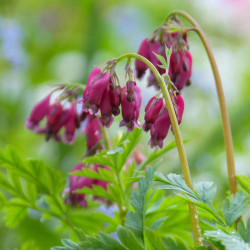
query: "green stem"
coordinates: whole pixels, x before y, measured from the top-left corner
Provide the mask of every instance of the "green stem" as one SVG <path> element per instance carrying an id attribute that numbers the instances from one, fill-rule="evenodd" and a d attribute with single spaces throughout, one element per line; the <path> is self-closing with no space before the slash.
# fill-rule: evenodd
<path id="1" fill-rule="evenodd" d="M 116 63 L 117 63 L 123 59 L 131 57 L 139 60 L 146 64 L 153 73 L 160 86 L 162 92 L 165 100 L 166 105 L 170 118 L 174 134 L 179 155 L 182 171 L 187 186 L 193 189 L 191 178 L 186 155 L 181 135 L 176 116 L 172 102 L 168 91 L 163 78 L 151 62 L 142 56 L 133 53 L 129 53 L 118 57 Z M 189 208 L 194 239 L 194 241 L 196 246 L 202 246 L 198 216 L 197 211 L 195 205 L 189 203 Z"/>
<path id="2" fill-rule="evenodd" d="M 183 17 L 187 20 L 193 25 L 203 44 L 207 53 L 212 69 L 215 80 L 216 86 L 220 107 L 223 126 L 223 131 L 226 150 L 227 160 L 227 165 L 229 182 L 231 193 L 237 193 L 237 185 L 235 169 L 234 157 L 232 137 L 229 119 L 226 103 L 225 97 L 220 76 L 218 68 L 215 59 L 214 55 L 207 39 L 204 32 L 197 22 L 187 13 L 183 11 L 174 11 L 169 14 L 165 20 L 167 22 L 171 16 L 175 15 L 179 15 Z"/>
<path id="3" fill-rule="evenodd" d="M 107 150 L 110 150 L 111 147 L 110 142 L 108 136 L 107 130 L 106 127 L 100 126 L 101 132 L 102 132 L 104 145 Z"/>
<path id="4" fill-rule="evenodd" d="M 124 196 L 125 196 L 124 191 L 120 178 L 120 173 L 119 171 L 115 171 L 117 182 L 118 185 L 120 189 L 122 196 L 122 204 L 118 204 L 120 216 L 122 224 L 123 226 L 125 222 L 126 212 L 124 209 L 124 205 L 125 201 Z M 102 132 L 104 144 L 106 149 L 109 150 L 111 149 L 111 145 L 109 139 L 106 127 L 104 127 L 100 126 Z"/>

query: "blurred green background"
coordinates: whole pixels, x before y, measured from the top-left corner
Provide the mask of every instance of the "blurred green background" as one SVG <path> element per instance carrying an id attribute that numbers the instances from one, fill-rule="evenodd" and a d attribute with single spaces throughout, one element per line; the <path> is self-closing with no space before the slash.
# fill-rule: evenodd
<path id="1" fill-rule="evenodd" d="M 102 66 L 104 62 L 127 52 L 136 52 L 142 40 L 163 22 L 165 16 L 174 9 L 186 10 L 203 26 L 215 54 L 222 79 L 229 111 L 233 135 L 237 173 L 250 175 L 250 73 L 249 69 L 250 35 L 249 31 L 250 17 L 250 2 L 246 0 L 214 0 L 209 1 L 187 0 L 158 1 L 150 0 L 125 1 L 115 0 L 111 1 L 91 0 L 52 0 L 0 0 L 0 147 L 10 144 L 14 145 L 24 157 L 30 157 L 43 160 L 51 167 L 62 170 L 66 175 L 85 153 L 85 137 L 80 133 L 74 145 L 57 144 L 53 141 L 45 142 L 44 138 L 24 129 L 25 120 L 35 103 L 45 96 L 51 89 L 50 84 L 70 82 L 85 83 L 89 73 L 94 66 Z M 190 33 L 188 38 L 193 61 L 192 85 L 182 91 L 185 101 L 185 110 L 181 130 L 185 139 L 191 139 L 185 146 L 192 174 L 194 180 L 206 180 L 216 182 L 218 189 L 217 200 L 224 196 L 228 186 L 227 182 L 226 161 L 219 107 L 212 72 L 202 44 L 196 34 Z M 0 249 L 20 249 L 22 242 L 36 242 L 43 250 L 59 243 L 60 238 L 48 223 L 42 224 L 35 217 L 24 220 L 21 226 L 11 231 L 1 225 L 0 234 Z M 176 149 L 166 155 L 161 165 L 161 171 L 181 173 Z M 152 94 L 153 88 L 147 89 L 145 79 L 139 83 L 143 91 L 143 106 Z M 146 156 L 151 150 L 146 145 L 149 138 L 148 134 L 144 134 L 140 148 Z M 119 132 L 126 131 L 118 127 L 119 117 L 109 132 L 111 137 L 115 136 L 114 131 Z M 172 141 L 173 137 L 170 132 L 165 143 Z M 118 70 L 122 75 L 123 63 Z"/>

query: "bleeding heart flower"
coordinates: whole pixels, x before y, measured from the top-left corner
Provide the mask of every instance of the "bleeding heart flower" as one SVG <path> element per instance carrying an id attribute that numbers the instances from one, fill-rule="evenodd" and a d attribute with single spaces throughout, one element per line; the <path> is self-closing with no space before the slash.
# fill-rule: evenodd
<path id="1" fill-rule="evenodd" d="M 25 123 L 26 128 L 30 130 L 34 130 L 38 128 L 39 126 L 40 121 L 48 114 L 49 110 L 49 107 L 51 95 L 50 93 L 48 96 L 41 101 L 35 105 L 31 112 L 30 117 L 29 116 L 26 120 L 26 125 Z"/>
<path id="2" fill-rule="evenodd" d="M 126 126 L 128 130 L 128 131 L 132 131 L 134 128 L 134 126 L 140 128 L 141 126 L 138 120 L 139 116 L 141 101 L 141 94 L 140 96 L 141 91 L 139 87 L 137 86 L 135 82 L 129 81 L 128 81 L 122 90 L 121 97 L 122 115 L 123 119 L 120 123 L 120 127 L 122 126 Z"/>
<path id="3" fill-rule="evenodd" d="M 147 105 L 146 104 L 145 113 L 145 117 L 144 115 L 145 122 L 143 126 L 144 131 L 146 131 L 150 130 L 152 124 L 154 123 L 158 116 L 160 112 L 164 107 L 164 103 L 162 98 L 157 99 L 156 97 L 152 97 L 149 101 Z"/>

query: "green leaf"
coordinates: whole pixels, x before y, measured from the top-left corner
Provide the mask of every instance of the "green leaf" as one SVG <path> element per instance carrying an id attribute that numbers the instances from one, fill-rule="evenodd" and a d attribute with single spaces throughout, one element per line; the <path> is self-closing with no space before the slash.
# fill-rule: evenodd
<path id="1" fill-rule="evenodd" d="M 155 53 L 156 52 L 153 52 L 154 54 L 161 63 L 163 67 L 161 68 L 166 68 L 164 69 L 168 70 L 168 65 L 164 57 Z M 159 65 L 157 66 L 162 66 L 160 65 Z"/>
<path id="2" fill-rule="evenodd" d="M 226 248 L 228 250 L 249 250 L 250 248 L 248 244 L 244 242 L 241 238 L 232 233 L 230 233 L 228 234 L 220 230 L 216 230 L 218 231 L 206 231 L 204 235 L 209 238 L 215 239 L 216 241 L 220 241 Z"/>
<path id="3" fill-rule="evenodd" d="M 212 206 L 212 202 L 214 197 L 216 193 L 217 188 L 215 184 L 216 183 L 210 182 L 200 182 L 194 185 L 195 190 L 197 193 L 199 197 L 200 201 L 210 206 Z"/>
<path id="4" fill-rule="evenodd" d="M 91 188 L 85 187 L 81 189 L 79 189 L 73 192 L 76 192 L 74 193 L 90 194 L 98 197 L 102 197 L 108 200 L 115 201 L 117 201 L 117 197 L 114 197 L 107 192 L 104 188 L 98 185 L 92 185 L 92 187 Z"/>
<path id="5" fill-rule="evenodd" d="M 112 155 L 107 155 L 107 152 L 109 151 L 103 150 L 99 153 L 92 156 L 83 159 L 83 163 L 86 163 L 88 165 L 97 163 L 95 164 L 98 164 L 108 166 L 112 168 L 113 169 L 115 169 L 115 163 L 114 163 Z"/>
<path id="6" fill-rule="evenodd" d="M 163 216 L 165 217 L 162 217 L 155 221 L 151 224 L 150 229 L 155 230 L 160 227 L 162 223 L 166 220 L 167 216 Z"/>
<path id="7" fill-rule="evenodd" d="M 9 205 L 4 207 L 4 211 L 6 215 L 5 215 L 4 219 L 6 223 L 6 226 L 12 228 L 16 226 L 27 216 L 28 212 L 28 208 L 24 206 L 20 206 L 12 204 L 7 204 Z"/>
<path id="8" fill-rule="evenodd" d="M 118 226 L 117 230 L 117 234 L 122 244 L 129 249 L 143 250 L 144 248 L 138 241 L 135 236 L 131 230 L 125 227 L 119 226 Z"/>
<path id="9" fill-rule="evenodd" d="M 247 192 L 250 194 L 250 179 L 245 175 L 240 175 L 242 176 L 237 176 L 237 180 L 238 180 L 240 184 L 245 190 Z"/>
<path id="10" fill-rule="evenodd" d="M 149 250 L 156 250 L 154 249 L 160 250 L 164 250 L 166 249 L 164 245 L 160 236 L 158 235 L 152 230 L 147 229 L 145 232 L 145 241 L 146 249 Z"/>
<path id="11" fill-rule="evenodd" d="M 122 147 L 123 151 L 123 153 L 118 152 L 118 154 L 116 160 L 118 171 L 120 171 L 127 161 L 132 153 L 134 149 L 139 142 L 141 138 L 142 132 L 142 130 L 137 128 L 134 128 L 134 130 L 132 132 L 128 133 L 126 139 L 120 143 L 119 147 Z"/>
<path id="12" fill-rule="evenodd" d="M 129 250 L 122 245 L 115 239 L 111 236 L 107 234 L 100 232 L 99 234 L 93 237 L 91 236 L 86 236 L 86 240 L 80 242 L 80 249 L 97 250 Z"/>
<path id="13" fill-rule="evenodd" d="M 237 225 L 237 229 L 242 238 L 246 243 L 250 243 L 250 217 L 247 222 L 246 228 L 243 221 L 241 219 L 240 221 Z"/>
<path id="14" fill-rule="evenodd" d="M 51 250 L 80 250 L 80 249 L 77 243 L 74 242 L 69 239 L 62 239 L 62 242 L 63 246 L 60 246 L 52 247 Z"/>
<path id="15" fill-rule="evenodd" d="M 140 178 L 138 185 L 139 191 L 138 193 L 135 189 L 132 193 L 131 196 L 131 201 L 130 203 L 134 209 L 134 213 L 133 211 L 129 211 L 129 212 L 126 219 L 125 226 L 126 226 L 136 233 L 143 242 L 143 235 L 145 228 L 145 221 L 146 209 L 148 200 L 146 198 L 149 189 L 153 180 L 153 177 L 156 166 L 152 169 L 153 168 L 148 168 L 146 172 L 145 177 Z"/>
<path id="16" fill-rule="evenodd" d="M 151 154 L 150 155 L 146 160 L 139 165 L 138 170 L 140 170 L 144 169 L 146 165 L 150 164 L 150 163 L 166 153 L 167 152 L 176 147 L 176 142 L 174 141 L 170 143 L 161 149 L 159 150 L 153 150 L 155 151 Z M 189 140 L 184 140 L 183 143 L 185 143 Z"/>
<path id="17" fill-rule="evenodd" d="M 223 203 L 223 207 L 222 209 L 225 220 L 227 224 L 227 225 L 231 226 L 246 210 L 247 208 L 247 204 L 249 201 L 249 197 L 242 192 L 237 192 L 236 194 L 232 194 L 229 201 L 228 197 Z"/>
<path id="18" fill-rule="evenodd" d="M 162 240 L 166 250 L 187 250 L 187 248 L 185 244 L 181 238 L 177 236 L 167 236 L 162 239 Z"/>
<path id="19" fill-rule="evenodd" d="M 116 181 L 112 172 L 111 171 L 104 168 L 98 168 L 98 172 L 97 172 L 92 169 L 87 168 L 83 168 L 82 170 L 72 172 L 71 175 L 82 176 L 94 179 L 103 180 L 112 183 L 116 183 Z"/>

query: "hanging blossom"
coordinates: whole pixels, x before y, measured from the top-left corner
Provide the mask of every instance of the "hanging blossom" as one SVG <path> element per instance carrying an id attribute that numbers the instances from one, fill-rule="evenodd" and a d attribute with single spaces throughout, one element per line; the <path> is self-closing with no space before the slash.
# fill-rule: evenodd
<path id="1" fill-rule="evenodd" d="M 75 191 L 81 189 L 85 187 L 89 188 L 93 188 L 93 185 L 99 186 L 105 189 L 106 190 L 107 189 L 107 185 L 108 183 L 106 181 L 100 180 L 84 177 L 73 175 L 71 175 L 69 179 L 69 188 L 64 191 L 64 194 L 68 195 L 68 198 L 64 201 L 67 203 L 72 205 L 72 207 L 76 207 L 74 206 L 79 205 L 82 207 L 86 207 L 87 206 L 86 195 L 84 194 L 75 193 Z M 80 163 L 73 167 L 72 171 L 70 172 L 74 172 L 80 170 L 84 168 L 92 168 L 89 166 L 85 166 L 84 164 Z M 106 166 L 104 166 L 97 164 L 96 163 L 92 169 L 96 172 L 98 173 L 99 168 L 104 168 L 108 170 L 110 169 Z M 95 200 L 99 200 L 103 201 L 103 199 L 99 199 L 98 197 L 94 197 Z"/>
<path id="2" fill-rule="evenodd" d="M 120 86 L 115 86 L 114 77 L 107 72 L 103 73 L 100 68 L 95 68 L 90 74 L 87 82 L 86 87 L 83 93 L 83 111 L 97 116 L 97 115 L 101 114 L 100 121 L 102 125 L 108 127 L 112 124 L 113 120 L 113 115 L 115 116 L 119 115 L 120 111 L 119 108 L 121 100 L 120 95 L 121 90 Z"/>
<path id="3" fill-rule="evenodd" d="M 86 135 L 86 137 L 87 151 L 86 156 L 93 155 L 97 152 L 97 150 L 102 148 L 101 141 L 102 137 L 102 133 L 101 132 L 98 118 L 93 115 L 88 114 L 86 122 L 86 126 L 83 131 Z"/>
<path id="4" fill-rule="evenodd" d="M 120 122 L 120 126 L 126 126 L 129 132 L 133 130 L 135 126 L 139 128 L 141 128 L 141 126 L 138 120 L 140 111 L 141 101 L 141 91 L 134 81 L 128 81 L 121 91 L 121 100 L 122 114 L 123 120 Z"/>
<path id="5" fill-rule="evenodd" d="M 161 98 L 157 99 L 156 97 L 152 97 L 146 106 L 145 111 L 145 118 L 144 116 L 145 122 L 143 128 L 146 132 L 150 130 L 150 133 L 151 137 L 149 143 L 150 147 L 162 148 L 163 146 L 163 141 L 166 137 L 168 133 L 171 123 L 168 111 L 164 106 L 163 99 Z M 181 123 L 184 109 L 184 101 L 181 95 L 177 95 L 176 99 L 173 95 L 171 97 L 174 107 L 175 112 L 177 117 L 178 123 L 179 124 Z"/>
<path id="6" fill-rule="evenodd" d="M 26 125 L 25 123 L 26 128 L 38 134 L 44 134 L 47 141 L 51 138 L 59 142 L 61 141 L 60 131 L 64 128 L 64 132 L 62 134 L 62 138 L 64 143 L 72 144 L 76 137 L 76 131 L 80 126 L 80 122 L 85 118 L 78 114 L 76 108 L 76 101 L 69 101 L 70 107 L 65 108 L 58 97 L 52 104 L 51 99 L 52 94 L 51 93 L 41 101 L 35 105 L 31 112 L 30 116 L 26 120 Z M 43 119 L 47 119 L 44 127 L 40 127 L 40 123 Z M 67 92 L 69 92 L 67 89 L 66 94 Z"/>
<path id="7" fill-rule="evenodd" d="M 179 32 L 173 33 L 168 32 L 167 28 L 168 27 L 164 26 L 152 34 L 150 39 L 147 38 L 143 40 L 137 53 L 149 60 L 156 68 L 160 74 L 165 74 L 166 70 L 160 67 L 161 63 L 156 57 L 155 53 L 162 56 L 166 59 L 165 50 L 165 45 L 169 48 L 172 47 L 172 53 L 170 57 L 169 75 L 172 81 L 179 90 L 191 84 L 190 79 L 192 71 L 192 57 L 188 50 L 187 34 Z M 148 68 L 149 67 L 138 59 L 135 61 L 136 75 L 138 79 L 142 78 Z M 148 86 L 154 86 L 159 89 L 159 85 L 153 73 L 150 70 L 150 74 L 148 78 Z M 180 25 L 182 23 L 178 20 L 174 20 Z"/>

